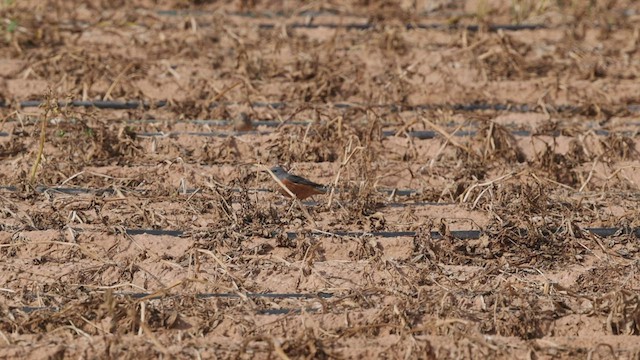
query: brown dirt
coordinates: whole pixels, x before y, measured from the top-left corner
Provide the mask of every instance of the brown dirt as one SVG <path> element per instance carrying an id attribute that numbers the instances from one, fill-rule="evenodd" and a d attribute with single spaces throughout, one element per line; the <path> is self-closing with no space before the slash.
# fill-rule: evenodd
<path id="1" fill-rule="evenodd" d="M 0 357 L 13 358 L 397 358 L 632 358 L 640 357 L 640 248 L 636 235 L 596 236 L 583 229 L 596 227 L 639 228 L 640 140 L 638 136 L 640 3 L 632 1 L 360 1 L 329 3 L 250 1 L 215 2 L 203 0 L 47 1 L 5 1 L 0 4 L 0 102 L 0 186 Z M 261 166 L 280 164 L 314 181 L 334 185 L 338 191 L 298 205 L 283 198 Z M 168 101 L 167 106 L 121 110 L 57 106 L 56 100 Z M 527 105 L 528 109 L 465 110 L 457 106 L 470 104 Z M 492 24 L 545 24 L 539 29 L 491 31 Z M 483 230 L 479 239 L 459 239 L 451 235 L 460 230 Z M 178 230 L 182 233 L 133 233 L 130 229 Z M 445 24 L 440 28 L 407 28 L 406 24 Z M 20 107 L 25 100 L 44 100 L 42 107 Z M 431 131 L 434 138 L 411 137 L 414 131 Z M 345 29 L 344 24 L 371 24 L 364 30 Z"/>

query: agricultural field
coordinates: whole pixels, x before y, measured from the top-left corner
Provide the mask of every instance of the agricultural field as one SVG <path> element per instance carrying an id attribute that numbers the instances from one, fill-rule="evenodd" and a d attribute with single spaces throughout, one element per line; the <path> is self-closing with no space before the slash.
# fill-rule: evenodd
<path id="1" fill-rule="evenodd" d="M 0 0 L 0 357 L 42 359 L 238 358 L 243 359 L 414 359 L 640 359 L 640 2 L 629 0 L 475 0 L 299 1 L 121 0 Z M 329 192 L 302 201 L 285 198 L 267 169 L 279 164 L 294 173 L 329 187 Z"/>

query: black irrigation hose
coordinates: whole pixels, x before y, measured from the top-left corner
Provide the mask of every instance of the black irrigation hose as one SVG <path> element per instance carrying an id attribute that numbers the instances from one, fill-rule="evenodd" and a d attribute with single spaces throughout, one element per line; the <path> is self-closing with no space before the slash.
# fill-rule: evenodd
<path id="1" fill-rule="evenodd" d="M 200 119 L 182 120 L 176 119 L 172 120 L 164 119 L 131 119 L 123 121 L 129 124 L 137 125 L 156 124 L 177 124 L 204 125 L 220 127 L 227 127 L 235 125 L 236 121 L 228 119 Z M 254 119 L 253 124 L 255 127 L 262 126 L 269 128 L 278 127 L 285 125 L 305 126 L 314 125 L 324 125 L 328 123 L 327 121 L 302 120 L 286 121 L 282 121 Z M 596 121 L 584 121 L 580 123 L 587 126 L 590 130 L 601 125 Z M 449 121 L 440 125 L 444 127 L 456 127 L 462 124 L 457 121 Z M 397 126 L 401 126 L 401 123 L 386 122 L 379 125 L 384 128 Z M 640 127 L 640 121 L 635 121 L 631 122 L 625 122 L 625 125 L 630 126 Z M 478 122 L 471 122 L 467 127 L 474 128 L 478 128 Z M 23 120 L 22 123 L 31 124 L 36 124 L 36 121 Z M 514 124 L 505 124 L 504 126 L 508 128 L 514 128 Z M 113 119 L 108 121 L 119 122 L 123 119 Z M 18 120 L 9 118 L 7 121 L 14 122 Z M 65 120 L 58 119 L 57 124 Z M 73 117 L 66 121 L 73 122 Z M 388 133 L 392 135 L 395 133 Z M 246 132 L 251 133 L 251 131 Z"/>
<path id="2" fill-rule="evenodd" d="M 260 309 L 256 311 L 256 315 L 282 315 L 297 314 L 301 314 L 303 311 L 302 309 L 286 308 L 274 308 L 270 309 Z M 17 310 L 28 314 L 37 311 L 45 310 L 43 311 L 59 312 L 60 308 L 55 306 L 47 307 L 35 307 L 31 306 L 15 307 L 10 306 L 8 311 Z M 304 308 L 305 313 L 317 313 L 320 311 L 314 308 Z"/>
<path id="3" fill-rule="evenodd" d="M 537 111 L 540 107 L 539 105 L 520 104 L 496 104 L 486 103 L 464 104 L 419 104 L 415 105 L 393 104 L 366 104 L 365 103 L 348 103 L 316 104 L 339 109 L 369 108 L 376 109 L 388 109 L 392 112 L 448 109 L 459 111 L 481 111 L 488 110 L 518 112 L 525 113 Z M 169 106 L 168 102 L 163 100 L 154 102 L 140 101 L 105 101 L 101 100 L 87 101 L 74 100 L 69 102 L 60 101 L 58 106 L 89 107 L 95 107 L 101 109 L 111 109 L 118 110 L 159 108 Z M 299 107 L 298 105 L 288 102 L 253 102 L 249 103 L 239 102 L 212 102 L 208 108 L 214 108 L 222 106 L 247 105 L 251 107 L 261 108 L 268 107 L 276 109 Z M 545 109 L 550 112 L 558 112 L 577 111 L 584 108 L 583 106 L 571 105 L 561 105 L 555 106 L 547 105 Z M 22 101 L 18 104 L 23 108 L 38 107 L 45 102 L 41 100 L 30 100 L 28 101 Z M 633 112 L 640 112 L 640 104 L 631 104 L 627 106 L 627 110 Z M 7 107 L 10 105 L 5 101 L 0 99 L 0 107 Z"/>
<path id="4" fill-rule="evenodd" d="M 333 29 L 360 30 L 367 30 L 374 29 L 385 24 L 365 23 L 305 23 L 296 22 L 284 25 L 289 28 L 297 29 L 301 28 L 310 29 L 324 28 Z M 408 23 L 403 26 L 408 30 L 453 30 L 464 29 L 471 32 L 478 32 L 482 27 L 478 25 L 444 24 L 438 23 L 429 24 L 419 23 Z M 493 32 L 502 30 L 507 31 L 537 30 L 548 28 L 543 24 L 505 24 L 501 25 L 490 25 L 486 26 L 487 30 Z M 261 29 L 273 29 L 281 25 L 278 24 L 272 24 L 262 23 L 257 26 Z"/>
<path id="5" fill-rule="evenodd" d="M 369 18 L 370 14 L 366 12 L 362 13 L 345 12 L 338 9 L 324 8 L 325 9 L 315 10 L 311 9 L 298 11 L 292 10 L 287 10 L 237 11 L 224 11 L 223 15 L 253 18 L 281 18 L 330 16 L 337 17 L 352 17 Z M 165 10 L 155 10 L 155 14 L 163 16 L 199 16 L 210 15 L 218 10 L 174 9 L 167 9 Z M 439 9 L 432 9 L 434 10 L 414 11 L 408 10 L 413 16 L 433 18 L 433 15 L 443 12 Z M 635 9 L 631 8 L 627 8 L 617 12 L 620 17 L 630 17 L 636 15 Z M 464 17 L 470 17 L 476 15 L 473 13 L 458 14 Z"/>
<path id="6" fill-rule="evenodd" d="M 326 10 L 306 10 L 294 13 L 282 11 L 264 11 L 260 12 L 248 11 L 240 12 L 242 11 L 233 11 L 227 12 L 224 14 L 231 16 L 254 18 L 277 18 L 297 16 L 301 16 L 305 17 L 310 16 L 314 17 L 317 16 L 356 16 L 342 13 L 328 9 Z M 157 10 L 156 14 L 163 16 L 198 16 L 211 15 L 215 11 L 191 10 L 172 10 Z"/>
<path id="7" fill-rule="evenodd" d="M 175 132 L 148 132 L 136 133 L 136 135 L 143 137 L 162 137 L 185 136 L 210 137 L 227 137 L 232 135 L 247 134 L 252 134 L 267 135 L 273 132 L 257 132 L 253 131 L 235 132 L 203 132 L 181 131 Z M 397 135 L 405 135 L 414 138 L 424 140 L 437 138 L 441 135 L 438 132 L 427 130 L 407 131 L 399 134 L 394 130 L 384 130 L 382 133 L 383 137 L 393 137 Z M 562 131 L 556 131 L 540 133 L 526 130 L 513 130 L 509 132 L 514 136 L 519 137 L 527 137 L 537 135 L 557 137 L 564 135 Z M 592 132 L 598 136 L 608 136 L 613 133 L 625 136 L 636 136 L 637 132 L 630 131 L 616 132 L 605 130 L 597 129 Z M 458 137 L 471 137 L 475 136 L 479 133 L 474 130 L 461 130 L 454 133 L 453 136 Z"/>
<path id="8" fill-rule="evenodd" d="M 100 195 L 105 194 L 111 194 L 116 193 L 114 189 L 107 188 L 103 189 L 78 188 L 64 187 L 54 187 L 36 186 L 35 191 L 39 193 L 50 192 L 57 192 L 70 195 L 91 194 L 95 194 Z M 0 186 L 0 190 L 5 190 L 11 192 L 19 192 L 18 187 L 9 185 L 11 186 Z"/>
<path id="9" fill-rule="evenodd" d="M 153 107 L 163 107 L 167 105 L 168 101 L 159 101 L 152 103 L 144 101 L 106 101 L 100 100 L 86 101 L 74 100 L 69 102 L 59 101 L 58 104 L 61 107 L 69 106 L 74 107 L 93 107 L 101 109 L 106 109 L 123 110 L 144 108 L 147 109 Z M 39 107 L 46 102 L 42 100 L 29 100 L 20 102 L 20 107 L 25 108 Z M 0 107 L 6 107 L 9 105 L 3 101 L 0 101 Z"/>
<path id="10" fill-rule="evenodd" d="M 262 131 L 249 130 L 245 131 L 224 131 L 202 132 L 195 131 L 161 132 L 144 132 L 136 133 L 137 136 L 148 137 L 168 137 L 181 135 L 211 137 L 221 137 L 236 136 L 245 134 L 258 135 L 265 135 L 272 134 L 272 130 Z M 218 126 L 231 126 L 235 124 L 234 120 L 224 119 L 211 119 L 207 120 L 203 119 L 183 120 L 140 119 L 138 120 L 126 120 L 126 124 L 160 124 L 164 123 Z M 264 120 L 255 119 L 252 124 L 256 127 L 260 127 L 275 128 L 283 125 L 300 126 L 321 125 L 327 123 L 308 120 L 292 121 L 280 122 L 282 121 Z M 511 129 L 511 135 L 524 137 L 531 136 L 540 135 L 557 137 L 563 135 L 562 131 L 540 132 L 542 133 L 525 130 L 519 130 L 513 129 L 513 125 L 508 124 L 504 126 Z M 634 136 L 638 133 L 631 131 L 615 132 L 595 128 L 600 125 L 595 122 L 587 122 L 586 124 L 589 130 L 593 130 L 594 134 L 600 136 L 608 136 L 613 133 L 626 136 Z M 413 131 L 406 131 L 399 134 L 401 136 L 405 135 L 420 139 L 430 139 L 438 137 L 439 133 L 428 130 L 417 130 Z M 473 130 L 460 130 L 451 135 L 458 137 L 477 136 L 477 131 Z M 385 137 L 391 137 L 395 136 L 399 133 L 394 130 L 383 130 L 381 134 Z M 451 121 L 443 125 L 447 127 L 454 127 L 460 125 L 460 123 Z M 640 127 L 640 122 L 626 122 L 626 126 Z M 402 125 L 395 123 L 383 123 L 381 127 L 392 127 Z M 7 132 L 0 132 L 0 137 L 6 137 L 12 135 Z M 473 128 L 478 128 L 478 124 L 471 123 L 468 127 Z M 33 121 L 27 123 L 32 124 L 37 123 Z M 72 123 L 75 119 L 69 119 Z M 115 123 L 120 119 L 114 119 Z"/>
<path id="11" fill-rule="evenodd" d="M 244 17 L 257 19 L 274 18 L 285 18 L 300 17 L 311 18 L 320 16 L 343 17 L 358 17 L 366 20 L 370 17 L 356 14 L 347 14 L 329 10 L 320 11 L 310 10 L 289 14 L 283 11 L 269 12 L 229 12 L 225 14 L 229 16 Z M 369 23 L 357 23 L 353 22 L 345 23 L 320 23 L 306 22 L 304 23 L 296 22 L 291 24 L 287 24 L 288 27 L 297 28 L 328 28 L 332 29 L 341 28 L 356 30 L 367 30 L 383 24 Z M 405 23 L 404 25 L 407 30 L 423 29 L 446 30 L 464 29 L 474 32 L 480 30 L 481 26 L 477 25 L 468 25 L 452 23 Z M 497 30 L 510 31 L 535 30 L 549 28 L 544 24 L 536 23 L 534 24 L 500 24 L 488 25 L 486 28 L 490 31 L 499 31 Z M 214 12 L 198 11 L 160 10 L 156 14 L 167 16 L 199 16 L 211 14 Z M 271 29 L 279 25 L 263 23 L 258 26 L 264 29 Z M 427 15 L 427 12 L 421 15 Z"/>
<path id="12" fill-rule="evenodd" d="M 385 238 L 410 237 L 414 237 L 419 234 L 413 231 L 397 231 L 375 232 L 356 232 L 344 231 L 328 232 L 312 231 L 311 234 L 315 236 L 345 236 L 354 237 L 369 236 Z M 584 228 L 583 230 L 601 237 L 608 237 L 624 235 L 633 235 L 640 238 L 640 227 L 636 228 Z M 125 229 L 127 235 L 140 235 L 145 234 L 155 236 L 165 236 L 178 237 L 185 236 L 186 232 L 179 230 L 145 229 Z M 465 240 L 479 239 L 484 233 L 482 230 L 453 230 L 450 233 L 453 238 Z M 430 238 L 437 240 L 445 238 L 439 231 L 430 231 Z M 286 234 L 289 239 L 296 239 L 301 233 L 293 232 L 287 232 Z M 526 229 L 518 229 L 516 231 L 518 236 L 525 237 L 528 233 Z M 549 229 L 546 233 L 551 234 L 560 232 L 564 230 L 562 227 L 557 229 Z"/>
<path id="13" fill-rule="evenodd" d="M 69 195 L 92 194 L 100 195 L 107 194 L 114 194 L 116 190 L 109 188 L 98 189 L 84 188 L 60 187 L 47 187 L 39 185 L 35 187 L 35 191 L 39 193 L 49 192 L 66 194 Z M 397 196 L 408 196 L 418 194 L 419 190 L 409 189 L 378 189 L 378 192 L 389 195 L 393 194 Z M 4 190 L 12 192 L 19 192 L 18 188 L 15 186 L 0 186 L 0 190 Z M 246 189 L 247 191 L 260 192 L 272 192 L 272 190 L 263 188 L 258 188 L 256 189 Z M 187 189 L 184 194 L 194 194 L 199 189 Z M 141 193 L 145 190 L 136 189 L 122 189 L 126 191 L 132 191 Z M 424 203 L 422 204 L 435 205 L 450 205 L 450 203 Z M 245 191 L 245 189 L 239 189 L 235 188 L 231 191 L 238 192 Z"/>
<path id="14" fill-rule="evenodd" d="M 146 119 L 144 120 L 126 120 L 127 123 L 132 124 L 160 124 L 164 123 L 177 124 L 204 125 L 225 127 L 234 125 L 236 123 L 234 120 L 226 119 L 208 119 L 176 120 Z M 285 125 L 305 126 L 326 124 L 326 121 L 303 120 L 287 121 L 279 121 L 255 119 L 253 122 L 254 126 L 277 127 Z M 600 125 L 597 121 L 585 121 L 580 123 L 587 125 L 590 129 Z M 448 127 L 455 127 L 461 124 L 457 121 L 449 121 L 441 125 Z M 380 124 L 383 128 L 386 127 L 401 126 L 401 123 L 396 123 L 389 122 Z M 625 122 L 625 125 L 640 127 L 640 121 L 635 121 L 633 122 Z M 476 123 L 471 122 L 468 127 L 478 127 Z M 505 127 L 513 127 L 513 124 L 506 124 Z M 122 121 L 117 118 L 112 121 Z"/>
<path id="15" fill-rule="evenodd" d="M 69 195 L 76 195 L 93 194 L 99 196 L 106 194 L 113 195 L 116 191 L 110 188 L 98 189 L 81 188 L 59 187 L 51 187 L 37 186 L 35 190 L 39 193 L 49 192 L 50 193 L 59 193 Z M 383 204 L 384 207 L 395 208 L 434 206 L 445 206 L 456 204 L 452 202 L 428 202 L 416 201 L 408 203 L 402 202 L 387 202 Z M 417 190 L 409 189 L 394 190 L 386 189 L 378 189 L 378 193 L 383 193 L 389 195 L 393 194 L 396 196 L 404 197 L 413 195 L 419 193 Z M 18 189 L 14 186 L 0 186 L 0 190 L 4 190 L 17 193 Z M 245 190 L 252 192 L 273 192 L 273 190 L 261 188 Z M 307 200 L 302 203 L 308 206 L 317 206 L 321 203 Z M 197 189 L 187 189 L 184 194 L 186 195 L 196 193 Z M 124 192 L 132 191 L 142 193 L 145 191 L 136 189 L 131 190 L 128 189 Z M 243 189 L 237 189 L 235 188 L 231 191 L 238 192 L 246 191 Z"/>
<path id="16" fill-rule="evenodd" d="M 111 195 L 115 194 L 115 189 L 111 188 L 96 188 L 98 189 L 75 187 L 48 187 L 39 185 L 35 187 L 35 191 L 39 193 L 59 193 L 69 195 L 77 195 L 92 194 L 100 196 L 106 194 Z M 427 202 L 420 201 L 411 203 L 401 202 L 385 202 L 382 206 L 394 208 L 416 206 L 448 206 L 458 204 L 453 202 Z M 420 194 L 420 191 L 415 189 L 377 189 L 378 192 L 383 194 L 404 197 Z M 273 190 L 265 188 L 257 188 L 247 189 L 233 188 L 232 191 L 237 192 L 247 191 L 252 192 L 273 192 Z M 9 185 L 10 186 L 0 186 L 0 190 L 12 192 L 19 192 L 18 187 Z M 131 189 L 123 188 L 122 191 L 127 192 L 133 192 L 143 194 L 148 190 L 140 189 Z M 200 189 L 188 189 L 182 194 L 187 195 L 192 195 Z M 320 203 L 313 201 L 303 201 L 304 205 L 317 206 Z"/>
<path id="17" fill-rule="evenodd" d="M 217 137 L 224 138 L 232 136 L 255 134 L 260 135 L 268 135 L 274 133 L 270 131 L 259 132 L 255 131 L 211 132 L 181 131 L 175 131 L 173 132 L 140 132 L 135 134 L 141 137 L 161 137 L 193 136 L 200 137 Z M 433 139 L 441 136 L 438 132 L 426 130 L 408 131 L 399 134 L 394 130 L 385 130 L 381 132 L 383 137 L 393 137 L 397 135 L 401 136 L 405 135 L 409 137 L 424 140 Z M 519 137 L 526 137 L 540 135 L 558 137 L 563 135 L 563 131 L 556 131 L 539 133 L 526 130 L 513 130 L 509 132 L 514 136 Z M 630 131 L 614 132 L 606 130 L 597 129 L 592 132 L 598 136 L 608 136 L 614 133 L 620 135 L 630 137 L 638 135 L 638 132 Z M 451 135 L 458 137 L 471 137 L 476 136 L 479 132 L 472 130 L 460 130 Z M 0 132 L 0 137 L 8 137 L 11 133 L 4 132 Z"/>
<path id="18" fill-rule="evenodd" d="M 268 309 L 258 310 L 257 309 L 256 314 L 261 315 L 279 315 L 302 314 L 304 310 L 300 309 L 284 308 L 280 308 L 278 309 Z M 305 308 L 304 311 L 306 313 L 319 313 L 319 309 L 311 308 Z"/>
<path id="19" fill-rule="evenodd" d="M 325 299 L 332 298 L 334 295 L 330 293 L 322 292 L 316 293 L 247 293 L 243 294 L 233 293 L 203 293 L 195 294 L 194 297 L 198 299 L 223 298 L 231 298 L 233 299 L 245 297 L 249 298 L 288 299 L 311 299 L 320 298 Z M 135 299 L 139 299 L 148 297 L 148 300 L 162 299 L 169 297 L 173 297 L 177 296 L 173 294 L 163 295 L 164 294 L 153 295 L 153 293 L 117 293 L 113 295 L 127 296 Z M 189 295 L 178 295 L 183 297 Z"/>

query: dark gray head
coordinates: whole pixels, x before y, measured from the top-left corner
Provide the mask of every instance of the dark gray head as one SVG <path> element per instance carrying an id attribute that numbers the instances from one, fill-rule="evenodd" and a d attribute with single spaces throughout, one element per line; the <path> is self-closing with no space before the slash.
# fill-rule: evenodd
<path id="1" fill-rule="evenodd" d="M 276 166 L 270 169 L 273 174 L 280 179 L 281 179 L 287 176 L 288 174 L 283 168 L 279 166 Z"/>

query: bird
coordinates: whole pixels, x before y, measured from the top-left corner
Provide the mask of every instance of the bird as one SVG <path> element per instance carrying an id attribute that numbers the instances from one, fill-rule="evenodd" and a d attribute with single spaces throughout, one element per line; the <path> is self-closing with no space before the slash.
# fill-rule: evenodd
<path id="1" fill-rule="evenodd" d="M 254 124 L 251 119 L 246 113 L 242 112 L 238 118 L 236 118 L 233 124 L 234 126 L 234 130 L 238 132 L 245 132 L 250 131 L 254 129 Z"/>
<path id="2" fill-rule="evenodd" d="M 299 199 L 303 200 L 314 195 L 323 194 L 327 192 L 327 187 L 296 175 L 290 174 L 280 166 L 276 166 L 270 169 L 270 170 L 282 183 L 285 187 Z M 279 191 L 284 195 L 291 198 L 290 194 L 279 186 Z"/>

